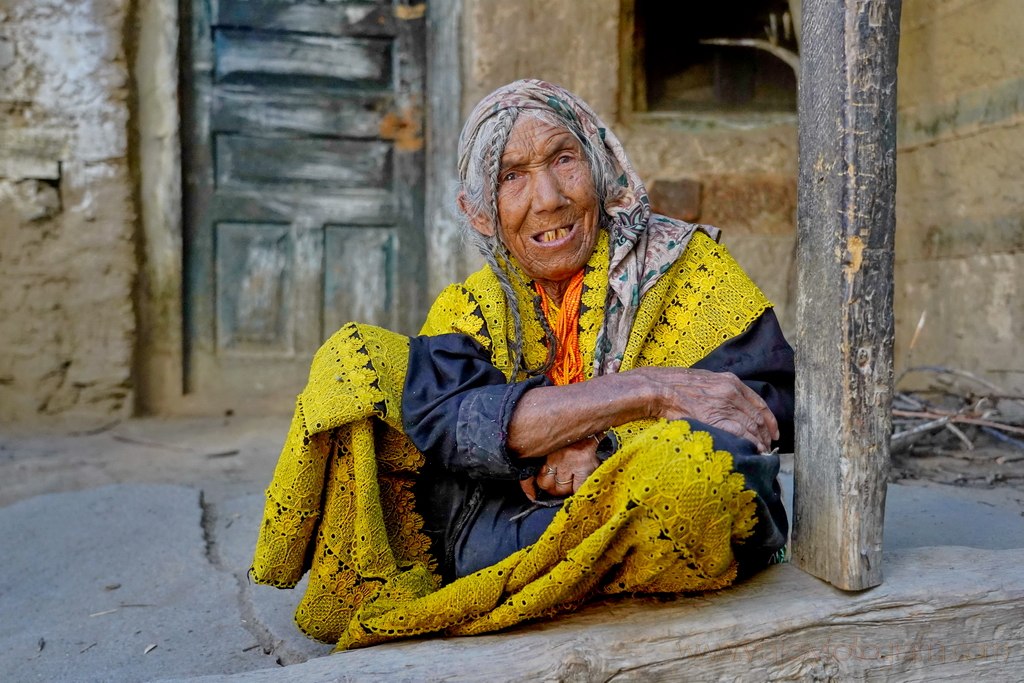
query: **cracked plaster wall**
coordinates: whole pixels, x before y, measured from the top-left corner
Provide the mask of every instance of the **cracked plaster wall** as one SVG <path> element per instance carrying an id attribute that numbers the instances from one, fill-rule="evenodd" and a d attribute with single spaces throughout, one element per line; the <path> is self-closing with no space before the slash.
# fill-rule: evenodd
<path id="1" fill-rule="evenodd" d="M 131 370 L 135 322 L 132 295 L 135 267 L 133 185 L 129 165 L 129 74 L 123 37 L 130 9 L 128 0 L 8 0 L 0 6 L 0 340 L 0 421 L 31 421 L 62 413 L 86 416 L 124 415 L 131 409 Z"/>

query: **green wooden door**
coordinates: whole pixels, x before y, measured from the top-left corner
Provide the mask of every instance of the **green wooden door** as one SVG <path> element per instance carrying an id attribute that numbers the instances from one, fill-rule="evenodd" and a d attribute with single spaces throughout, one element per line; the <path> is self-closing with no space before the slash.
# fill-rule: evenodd
<path id="1" fill-rule="evenodd" d="M 312 352 L 344 322 L 356 319 L 412 334 L 424 317 L 426 277 L 423 202 L 424 5 L 385 0 L 183 0 L 187 35 L 183 63 L 183 131 L 186 359 L 186 391 L 199 405 L 252 412 L 286 406 L 303 385 Z"/>

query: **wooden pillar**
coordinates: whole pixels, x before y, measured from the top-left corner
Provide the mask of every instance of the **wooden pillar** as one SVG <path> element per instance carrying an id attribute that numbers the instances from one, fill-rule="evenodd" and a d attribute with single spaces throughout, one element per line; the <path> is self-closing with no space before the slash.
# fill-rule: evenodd
<path id="1" fill-rule="evenodd" d="M 881 584 L 882 535 L 891 424 L 893 317 L 893 256 L 895 217 L 896 135 L 896 76 L 901 0 L 803 0 L 800 93 L 799 97 L 798 300 L 796 441 L 793 561 L 798 567 L 844 590 L 858 590 Z"/>
<path id="2" fill-rule="evenodd" d="M 453 213 L 455 189 L 458 183 L 457 166 L 458 139 L 462 124 L 461 31 L 462 0 L 430 0 L 427 6 L 427 146 L 426 205 L 425 209 L 428 271 L 427 296 L 430 301 L 448 284 L 462 280 L 473 271 L 466 266 L 465 247 L 458 224 Z"/>

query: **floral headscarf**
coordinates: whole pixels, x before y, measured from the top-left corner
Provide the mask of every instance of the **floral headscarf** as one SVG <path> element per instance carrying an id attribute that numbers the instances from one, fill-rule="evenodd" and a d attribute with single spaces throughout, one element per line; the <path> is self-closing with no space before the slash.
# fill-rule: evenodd
<path id="1" fill-rule="evenodd" d="M 620 141 L 584 101 L 561 87 L 537 79 L 524 79 L 503 86 L 481 100 L 472 111 L 460 135 L 458 156 L 460 177 L 465 182 L 469 161 L 469 151 L 482 124 L 500 110 L 511 108 L 548 110 L 581 129 L 588 142 L 596 149 L 603 147 L 610 153 L 624 191 L 607 200 L 604 209 L 610 218 L 610 237 L 609 290 L 604 323 L 599 335 L 595 355 L 595 375 L 610 374 L 618 370 L 641 299 L 685 249 L 694 231 L 699 228 L 717 240 L 719 231 L 708 226 L 697 225 L 652 213 L 646 188 L 628 159 Z"/>

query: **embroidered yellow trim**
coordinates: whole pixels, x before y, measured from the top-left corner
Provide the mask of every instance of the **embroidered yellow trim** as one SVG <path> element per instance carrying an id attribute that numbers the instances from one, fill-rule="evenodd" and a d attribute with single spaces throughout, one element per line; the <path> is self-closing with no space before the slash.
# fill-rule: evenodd
<path id="1" fill-rule="evenodd" d="M 754 493 L 746 491 L 728 453 L 712 450 L 710 437 L 681 422 L 642 422 L 618 427 L 621 448 L 590 477 L 537 543 L 482 571 L 440 588 L 435 563 L 414 504 L 412 485 L 424 458 L 401 432 L 401 393 L 407 365 L 408 338 L 378 328 L 351 324 L 338 331 L 317 353 L 271 484 L 252 568 L 255 581 L 290 588 L 309 570 L 309 584 L 295 617 L 304 633 L 346 649 L 404 636 L 443 631 L 452 634 L 482 633 L 571 609 L 594 594 L 639 591 L 662 592 L 701 591 L 728 586 L 737 572 L 729 543 L 749 535 L 754 526 Z M 691 365 L 725 340 L 741 332 L 770 305 L 720 245 L 698 233 L 683 256 L 643 299 L 621 370 L 644 365 Z M 508 344 L 510 317 L 496 277 L 486 267 L 462 284 L 446 287 L 429 313 L 422 334 L 465 333 L 478 341 L 508 378 L 511 374 Z M 603 234 L 585 271 L 578 335 L 587 378 L 592 377 L 594 352 L 607 292 L 608 242 Z M 527 361 L 537 368 L 547 355 L 531 298 L 520 291 Z M 512 278 L 519 290 L 531 286 Z"/>

